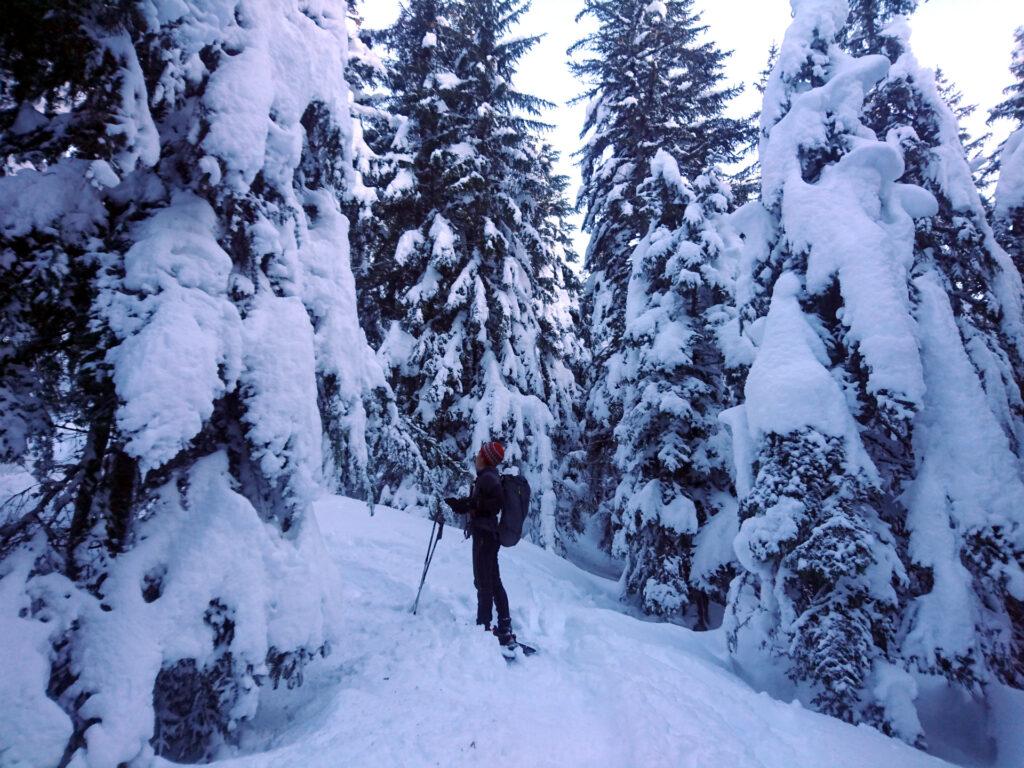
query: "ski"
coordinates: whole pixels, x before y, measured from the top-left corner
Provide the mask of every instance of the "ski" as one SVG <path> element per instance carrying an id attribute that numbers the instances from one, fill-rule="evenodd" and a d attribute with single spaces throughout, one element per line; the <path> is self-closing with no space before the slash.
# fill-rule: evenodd
<path id="1" fill-rule="evenodd" d="M 502 655 L 509 664 L 514 663 L 520 656 L 515 652 L 518 650 L 522 651 L 522 656 L 528 657 L 538 653 L 536 648 L 518 641 L 514 641 L 509 645 L 500 647 Z"/>
<path id="2" fill-rule="evenodd" d="M 539 652 L 535 647 L 518 642 L 517 641 L 516 645 L 523 650 L 524 656 L 530 656 Z"/>

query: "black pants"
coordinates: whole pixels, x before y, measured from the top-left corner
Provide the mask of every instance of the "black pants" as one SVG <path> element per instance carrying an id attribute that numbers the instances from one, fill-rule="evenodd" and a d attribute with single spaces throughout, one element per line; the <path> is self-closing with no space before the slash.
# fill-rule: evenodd
<path id="1" fill-rule="evenodd" d="M 498 560 L 499 542 L 496 534 L 485 531 L 477 531 L 472 534 L 474 584 L 477 589 L 477 624 L 491 624 L 492 603 L 496 609 L 499 623 L 510 621 L 510 611 L 507 595 L 500 578 Z"/>

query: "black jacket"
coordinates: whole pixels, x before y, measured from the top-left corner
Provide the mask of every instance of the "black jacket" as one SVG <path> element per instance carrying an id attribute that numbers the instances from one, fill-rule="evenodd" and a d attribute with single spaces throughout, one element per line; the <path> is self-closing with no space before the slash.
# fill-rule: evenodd
<path id="1" fill-rule="evenodd" d="M 449 504 L 457 513 L 470 515 L 470 529 L 474 532 L 487 532 L 496 533 L 498 529 L 498 516 L 502 510 L 503 493 L 500 475 L 495 468 L 488 467 L 477 474 L 468 499 L 449 499 Z"/>

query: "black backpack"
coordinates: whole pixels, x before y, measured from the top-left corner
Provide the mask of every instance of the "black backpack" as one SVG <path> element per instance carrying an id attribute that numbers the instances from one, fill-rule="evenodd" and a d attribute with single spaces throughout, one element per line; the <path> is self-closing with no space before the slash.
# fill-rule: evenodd
<path id="1" fill-rule="evenodd" d="M 498 527 L 498 536 L 500 545 L 506 547 L 514 546 L 521 539 L 524 523 L 529 511 L 529 507 L 531 491 L 528 481 L 520 475 L 505 474 L 501 476 L 503 495 L 502 510 Z"/>

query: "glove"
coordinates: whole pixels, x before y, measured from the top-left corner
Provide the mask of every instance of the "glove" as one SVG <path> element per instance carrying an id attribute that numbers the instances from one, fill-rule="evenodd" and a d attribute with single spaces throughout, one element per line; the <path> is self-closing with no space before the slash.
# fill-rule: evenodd
<path id="1" fill-rule="evenodd" d="M 465 514 L 468 510 L 468 501 L 469 500 L 451 497 L 445 499 L 445 503 L 457 514 Z"/>

